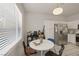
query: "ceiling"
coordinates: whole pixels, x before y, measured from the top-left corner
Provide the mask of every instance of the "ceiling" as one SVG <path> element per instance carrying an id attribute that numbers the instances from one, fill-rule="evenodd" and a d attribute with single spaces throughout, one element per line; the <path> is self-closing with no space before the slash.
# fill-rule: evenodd
<path id="1" fill-rule="evenodd" d="M 53 3 L 25 3 L 23 4 L 25 11 L 25 12 L 29 12 L 32 13 L 30 12 L 34 13 L 38 13 L 45 14 L 54 15 L 52 13 L 53 9 L 57 7 L 57 5 L 61 7 L 63 7 L 64 11 L 61 15 L 62 16 L 66 17 L 74 15 L 79 13 L 79 3 L 65 3 L 61 4 Z"/>

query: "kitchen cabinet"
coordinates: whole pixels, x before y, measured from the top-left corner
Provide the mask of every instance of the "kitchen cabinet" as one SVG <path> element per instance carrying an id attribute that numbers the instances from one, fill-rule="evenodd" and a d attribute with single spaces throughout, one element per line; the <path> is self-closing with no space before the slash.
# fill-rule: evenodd
<path id="1" fill-rule="evenodd" d="M 74 44 L 76 44 L 76 34 L 68 34 L 68 42 L 70 42 Z"/>
<path id="2" fill-rule="evenodd" d="M 71 29 L 77 29 L 77 24 L 73 22 L 69 22 L 68 24 L 68 28 Z"/>

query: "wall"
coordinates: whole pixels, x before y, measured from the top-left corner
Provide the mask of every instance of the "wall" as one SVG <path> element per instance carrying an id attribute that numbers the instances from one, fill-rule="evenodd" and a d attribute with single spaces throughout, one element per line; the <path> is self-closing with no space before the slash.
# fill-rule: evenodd
<path id="1" fill-rule="evenodd" d="M 22 38 L 25 39 L 26 39 L 26 30 L 25 32 L 26 28 L 25 30 L 26 26 L 25 23 L 26 25 L 25 18 L 25 12 L 24 7 L 22 3 L 18 3 L 16 4 L 20 11 L 22 15 L 22 22 L 21 20 L 22 24 L 21 27 L 22 25 Z"/>
<path id="2" fill-rule="evenodd" d="M 25 24 L 26 32 L 30 31 L 41 30 L 43 29 L 44 23 L 46 20 L 50 20 L 55 21 L 56 20 L 60 21 L 64 19 L 63 17 L 59 16 L 55 17 L 57 16 L 55 16 L 44 14 L 31 13 L 26 13 L 25 18 Z"/>

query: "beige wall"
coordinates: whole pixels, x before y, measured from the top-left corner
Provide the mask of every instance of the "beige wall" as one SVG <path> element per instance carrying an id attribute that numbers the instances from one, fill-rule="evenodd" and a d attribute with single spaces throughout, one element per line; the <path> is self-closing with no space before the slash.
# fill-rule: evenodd
<path id="1" fill-rule="evenodd" d="M 22 37 L 24 40 L 25 32 L 25 18 L 24 20 L 25 16 L 24 9 L 22 4 L 18 3 L 16 4 L 20 11 L 22 15 Z"/>
<path id="2" fill-rule="evenodd" d="M 41 30 L 43 29 L 44 23 L 46 20 L 47 20 L 51 21 L 49 20 L 54 21 L 56 20 L 60 21 L 64 19 L 63 17 L 59 16 L 55 17 L 57 16 L 53 16 L 44 14 L 30 13 L 26 13 L 25 16 L 25 26 L 24 24 L 26 32 L 30 31 Z"/>

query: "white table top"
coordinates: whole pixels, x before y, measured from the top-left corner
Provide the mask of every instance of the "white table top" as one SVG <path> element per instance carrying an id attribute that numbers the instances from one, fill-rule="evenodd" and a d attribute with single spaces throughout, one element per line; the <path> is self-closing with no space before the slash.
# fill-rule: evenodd
<path id="1" fill-rule="evenodd" d="M 54 43 L 48 40 L 43 39 L 43 43 L 37 46 L 34 46 L 36 45 L 32 42 L 39 42 L 41 40 L 37 39 L 39 40 L 35 40 L 29 43 L 30 47 L 36 50 L 48 50 L 54 47 Z"/>

